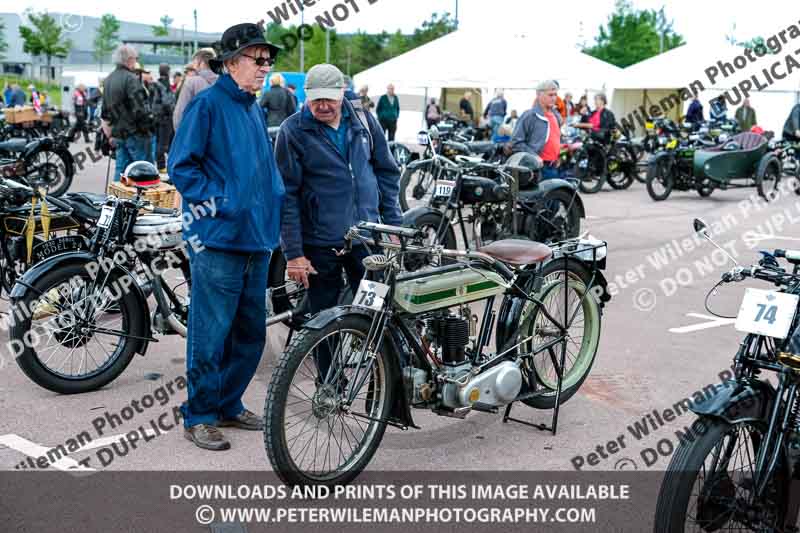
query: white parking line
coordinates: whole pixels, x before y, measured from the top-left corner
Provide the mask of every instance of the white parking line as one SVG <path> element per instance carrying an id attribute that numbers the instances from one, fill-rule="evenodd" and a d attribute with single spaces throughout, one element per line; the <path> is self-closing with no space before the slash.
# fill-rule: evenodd
<path id="1" fill-rule="evenodd" d="M 47 455 L 47 452 L 53 449 L 31 441 L 15 434 L 7 434 L 5 435 L 0 435 L 0 444 L 24 454 L 29 457 L 36 459 Z M 67 456 L 63 456 L 57 461 L 49 465 L 58 470 L 72 473 L 75 472 L 95 472 L 96 469 L 84 466 L 74 459 Z M 125 438 L 125 434 L 120 434 L 101 438 L 90 442 L 70 453 L 74 454 L 84 451 L 106 447 L 121 441 Z M 160 434 L 149 428 L 143 430 L 148 437 L 155 437 Z M 167 433 L 167 431 L 162 431 L 161 434 Z"/>
<path id="2" fill-rule="evenodd" d="M 731 325 L 735 323 L 736 319 L 731 319 L 715 317 L 696 313 L 687 313 L 686 317 L 699 318 L 707 321 L 691 325 L 675 328 L 670 328 L 668 331 L 672 333 L 683 334 L 701 330 Z"/>

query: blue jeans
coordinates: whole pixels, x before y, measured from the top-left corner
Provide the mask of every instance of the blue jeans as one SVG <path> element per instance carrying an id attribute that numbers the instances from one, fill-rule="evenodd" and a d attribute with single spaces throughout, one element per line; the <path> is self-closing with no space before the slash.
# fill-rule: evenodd
<path id="1" fill-rule="evenodd" d="M 330 247 L 304 246 L 304 255 L 311 263 L 318 274 L 309 276 L 309 288 L 307 293 L 309 301 L 309 313 L 315 314 L 321 311 L 338 305 L 343 285 L 342 276 L 344 271 L 353 294 L 355 294 L 366 270 L 361 261 L 369 254 L 365 245 L 354 245 L 351 252 L 343 256 L 337 256 Z M 330 366 L 331 354 L 323 345 L 316 352 L 318 368 L 320 372 L 320 376 L 324 379 Z"/>
<path id="2" fill-rule="evenodd" d="M 116 149 L 116 163 L 114 181 L 119 183 L 121 174 L 130 163 L 137 161 L 151 161 L 152 157 L 151 146 L 152 141 L 150 135 L 140 135 L 138 136 L 130 136 L 125 139 L 118 138 L 114 138 Z"/>
<path id="3" fill-rule="evenodd" d="M 555 167 L 544 165 L 541 170 L 541 180 L 556 179 L 563 177 L 563 173 L 561 167 Z"/>
<path id="4" fill-rule="evenodd" d="M 234 418 L 245 410 L 241 398 L 255 373 L 263 352 L 266 340 L 266 295 L 269 253 L 240 254 L 206 248 L 199 252 L 190 252 L 191 280 L 191 302 L 189 310 L 187 345 L 188 400 L 181 407 L 186 428 L 199 424 L 214 424 L 218 421 Z"/>
<path id="5" fill-rule="evenodd" d="M 489 122 L 492 132 L 491 138 L 493 138 L 496 136 L 498 128 L 503 124 L 504 118 L 503 116 L 495 115 L 491 115 L 489 118 Z"/>

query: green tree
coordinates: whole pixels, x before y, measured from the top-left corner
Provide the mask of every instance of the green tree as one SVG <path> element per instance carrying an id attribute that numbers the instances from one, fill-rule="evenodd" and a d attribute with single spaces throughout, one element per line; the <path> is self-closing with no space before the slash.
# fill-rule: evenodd
<path id="1" fill-rule="evenodd" d="M 172 23 L 175 20 L 167 15 L 165 15 L 160 18 L 161 26 L 152 26 L 153 35 L 157 37 L 167 37 L 169 34 L 169 28 Z"/>
<path id="2" fill-rule="evenodd" d="M 94 47 L 94 56 L 98 63 L 101 71 L 103 64 L 103 60 L 114 50 L 118 43 L 118 33 L 120 29 L 120 23 L 113 14 L 104 14 L 101 18 L 100 24 L 97 29 L 95 38 L 93 43 Z"/>
<path id="3" fill-rule="evenodd" d="M 62 28 L 53 17 L 46 12 L 39 14 L 28 12 L 27 16 L 31 26 L 20 25 L 19 30 L 20 35 L 23 40 L 23 51 L 36 56 L 46 56 L 48 82 L 51 78 L 50 71 L 53 57 L 65 58 L 72 46 L 71 40 L 62 38 Z"/>
<path id="4" fill-rule="evenodd" d="M 607 25 L 599 28 L 599 33 L 595 45 L 582 50 L 589 55 L 623 68 L 685 44 L 684 38 L 673 30 L 672 23 L 667 20 L 664 10 L 635 10 L 628 0 L 617 0 L 614 11 L 609 18 Z"/>
<path id="5" fill-rule="evenodd" d="M 437 13 L 433 13 L 430 19 L 423 22 L 421 28 L 417 28 L 409 39 L 408 48 L 409 50 L 423 45 L 448 34 L 457 29 L 457 25 L 454 19 L 451 19 L 449 13 L 445 12 L 441 16 Z"/>
<path id="6" fill-rule="evenodd" d="M 0 22 L 0 59 L 3 59 L 5 57 L 4 52 L 8 49 L 8 45 L 5 39 L 5 26 L 3 22 Z"/>

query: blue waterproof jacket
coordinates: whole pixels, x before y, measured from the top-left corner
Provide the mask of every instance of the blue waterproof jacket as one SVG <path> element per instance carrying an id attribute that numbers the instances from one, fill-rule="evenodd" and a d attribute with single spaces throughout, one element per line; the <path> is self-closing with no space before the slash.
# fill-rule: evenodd
<path id="1" fill-rule="evenodd" d="M 402 213 L 398 204 L 399 171 L 378 123 L 370 113 L 365 113 L 375 148 L 370 152 L 369 135 L 347 98 L 343 102 L 349 113 L 347 128 L 348 158 L 344 157 L 324 132 L 324 125 L 314 118 L 308 107 L 288 118 L 282 125 L 276 143 L 276 156 L 286 190 L 282 213 L 282 246 L 287 259 L 304 256 L 303 245 L 341 247 L 348 228 L 359 221 L 378 222 L 395 225 L 402 225 Z"/>
<path id="2" fill-rule="evenodd" d="M 168 172 L 183 199 L 184 221 L 200 211 L 196 206 L 204 206 L 208 216 L 193 217 L 184 227 L 189 237 L 196 235 L 202 246 L 237 252 L 268 252 L 278 247 L 280 236 L 280 210 L 285 191 L 268 136 L 264 115 L 254 95 L 241 90 L 228 74 L 219 77 L 213 86 L 195 96 L 186 109 L 172 144 L 168 159 Z"/>

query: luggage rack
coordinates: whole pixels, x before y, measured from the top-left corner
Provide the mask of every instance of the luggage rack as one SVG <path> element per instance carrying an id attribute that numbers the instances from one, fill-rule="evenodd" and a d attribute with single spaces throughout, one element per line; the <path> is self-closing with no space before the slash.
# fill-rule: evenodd
<path id="1" fill-rule="evenodd" d="M 570 322 L 569 309 L 568 263 L 570 258 L 576 258 L 588 263 L 591 267 L 592 275 L 585 292 L 578 305 L 582 305 L 585 298 L 591 297 L 597 270 L 605 267 L 605 255 L 608 246 L 606 241 L 586 241 L 581 239 L 559 242 L 554 248 L 553 261 L 559 261 L 563 259 L 563 269 L 555 272 L 560 278 L 563 273 L 567 290 L 564 291 L 564 321 L 560 333 L 565 336 L 561 341 L 561 356 L 559 362 L 551 345 L 547 350 L 557 375 L 557 386 L 555 390 L 555 403 L 550 425 L 532 422 L 512 417 L 511 413 L 514 403 L 552 393 L 551 389 L 531 391 L 518 397 L 514 401 L 507 405 L 503 417 L 503 423 L 514 422 L 543 431 L 548 431 L 556 435 L 562 389 L 567 345 L 566 330 Z M 598 250 L 603 250 L 603 256 L 599 257 Z"/>

